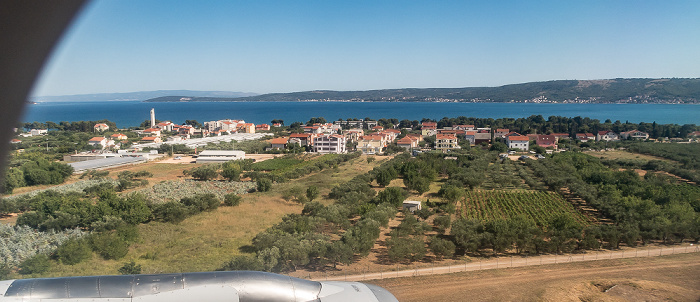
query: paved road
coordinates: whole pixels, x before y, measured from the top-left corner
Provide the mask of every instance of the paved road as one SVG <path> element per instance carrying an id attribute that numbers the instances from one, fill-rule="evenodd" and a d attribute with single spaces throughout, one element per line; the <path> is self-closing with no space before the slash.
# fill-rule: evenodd
<path id="1" fill-rule="evenodd" d="M 613 259 L 644 257 L 650 257 L 683 253 L 687 253 L 700 252 L 700 246 L 696 245 L 684 245 L 682 246 L 626 249 L 618 251 L 607 251 L 589 252 L 585 254 L 547 255 L 528 257 L 501 257 L 484 260 L 465 262 L 464 265 L 455 265 L 435 267 L 423 267 L 414 269 L 402 270 L 398 269 L 393 271 L 367 273 L 351 275 L 340 275 L 330 276 L 314 279 L 318 281 L 328 280 L 341 281 L 357 281 L 381 279 L 385 278 L 408 277 L 427 275 L 444 274 L 460 272 L 515 267 L 532 266 L 538 265 Z"/>

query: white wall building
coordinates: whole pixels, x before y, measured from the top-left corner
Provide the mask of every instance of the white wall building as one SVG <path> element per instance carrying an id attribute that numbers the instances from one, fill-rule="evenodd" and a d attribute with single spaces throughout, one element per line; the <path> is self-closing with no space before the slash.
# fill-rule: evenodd
<path id="1" fill-rule="evenodd" d="M 199 153 L 195 163 L 219 163 L 234 160 L 245 159 L 245 152 L 238 150 L 206 150 Z"/>
<path id="2" fill-rule="evenodd" d="M 314 152 L 321 153 L 346 153 L 346 138 L 341 135 L 324 135 L 316 138 L 314 142 L 313 148 Z"/>
<path id="3" fill-rule="evenodd" d="M 529 149 L 529 138 L 526 136 L 507 136 L 506 139 L 506 145 L 507 145 L 509 149 L 519 149 L 524 151 L 528 151 Z"/>

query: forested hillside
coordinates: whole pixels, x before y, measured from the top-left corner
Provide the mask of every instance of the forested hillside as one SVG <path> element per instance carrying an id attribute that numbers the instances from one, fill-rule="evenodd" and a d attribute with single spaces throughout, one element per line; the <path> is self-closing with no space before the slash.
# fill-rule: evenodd
<path id="1" fill-rule="evenodd" d="M 256 96 L 233 98 L 199 97 L 195 95 L 173 96 L 160 97 L 148 100 L 148 102 L 166 102 L 181 101 L 182 97 L 192 98 L 191 101 L 293 101 L 316 100 L 377 101 L 449 101 L 472 102 L 567 102 L 590 103 L 697 103 L 700 99 L 700 79 L 677 79 L 621 79 L 599 80 L 563 80 L 515 84 L 496 87 L 438 88 L 413 89 L 415 88 L 360 91 L 336 91 L 322 90 L 288 93 L 275 93 Z"/>

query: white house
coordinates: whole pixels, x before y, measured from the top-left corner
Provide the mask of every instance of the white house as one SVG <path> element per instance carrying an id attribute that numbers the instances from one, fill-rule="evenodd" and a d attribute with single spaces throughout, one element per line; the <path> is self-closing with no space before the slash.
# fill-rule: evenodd
<path id="1" fill-rule="evenodd" d="M 407 210 L 413 213 L 414 212 L 422 209 L 421 205 L 421 201 L 417 201 L 405 200 L 402 206 L 403 210 Z"/>
<path id="2" fill-rule="evenodd" d="M 596 136 L 596 141 L 619 141 L 620 139 L 619 135 L 612 131 L 608 130 L 604 131 L 599 131 L 597 135 Z"/>
<path id="3" fill-rule="evenodd" d="M 30 132 L 31 136 L 43 135 L 47 133 L 48 130 L 46 129 L 31 129 Z"/>
<path id="4" fill-rule="evenodd" d="M 107 124 L 101 123 L 97 123 L 99 124 L 94 125 L 94 131 L 97 132 L 102 132 L 108 130 L 109 130 L 109 126 Z"/>
<path id="5" fill-rule="evenodd" d="M 444 151 L 454 149 L 459 149 L 460 147 L 458 144 L 456 136 L 448 134 L 437 134 L 436 137 L 435 148 L 438 150 L 442 150 Z"/>
<path id="6" fill-rule="evenodd" d="M 346 138 L 341 135 L 323 135 L 316 138 L 314 142 L 313 147 L 314 152 L 321 153 L 346 153 Z"/>
<path id="7" fill-rule="evenodd" d="M 645 132 L 636 130 L 630 130 L 632 131 L 621 132 L 619 136 L 623 139 L 631 139 L 646 140 L 649 138 L 649 134 Z"/>
<path id="8" fill-rule="evenodd" d="M 114 145 L 114 141 L 110 139 L 108 139 L 104 137 L 92 137 L 88 142 L 88 144 L 94 147 L 98 147 L 98 144 L 100 149 L 104 149 L 110 147 Z"/>
<path id="9" fill-rule="evenodd" d="M 519 149 L 524 151 L 528 151 L 529 149 L 529 138 L 526 136 L 508 136 L 504 139 L 506 139 L 506 145 L 507 145 L 509 149 Z"/>

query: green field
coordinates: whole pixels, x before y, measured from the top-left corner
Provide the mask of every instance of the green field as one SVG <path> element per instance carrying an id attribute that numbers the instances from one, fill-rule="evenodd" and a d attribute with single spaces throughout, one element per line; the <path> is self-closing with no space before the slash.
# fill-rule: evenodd
<path id="1" fill-rule="evenodd" d="M 462 212 L 465 217 L 479 220 L 484 222 L 499 219 L 509 219 L 519 215 L 524 215 L 531 218 L 540 226 L 546 226 L 549 219 L 554 215 L 563 214 L 571 215 L 575 220 L 584 225 L 588 224 L 587 219 L 559 194 L 553 192 L 535 191 L 520 191 L 516 190 L 502 191 L 497 191 L 475 190 L 477 191 L 466 191 L 466 197 L 462 205 Z"/>

